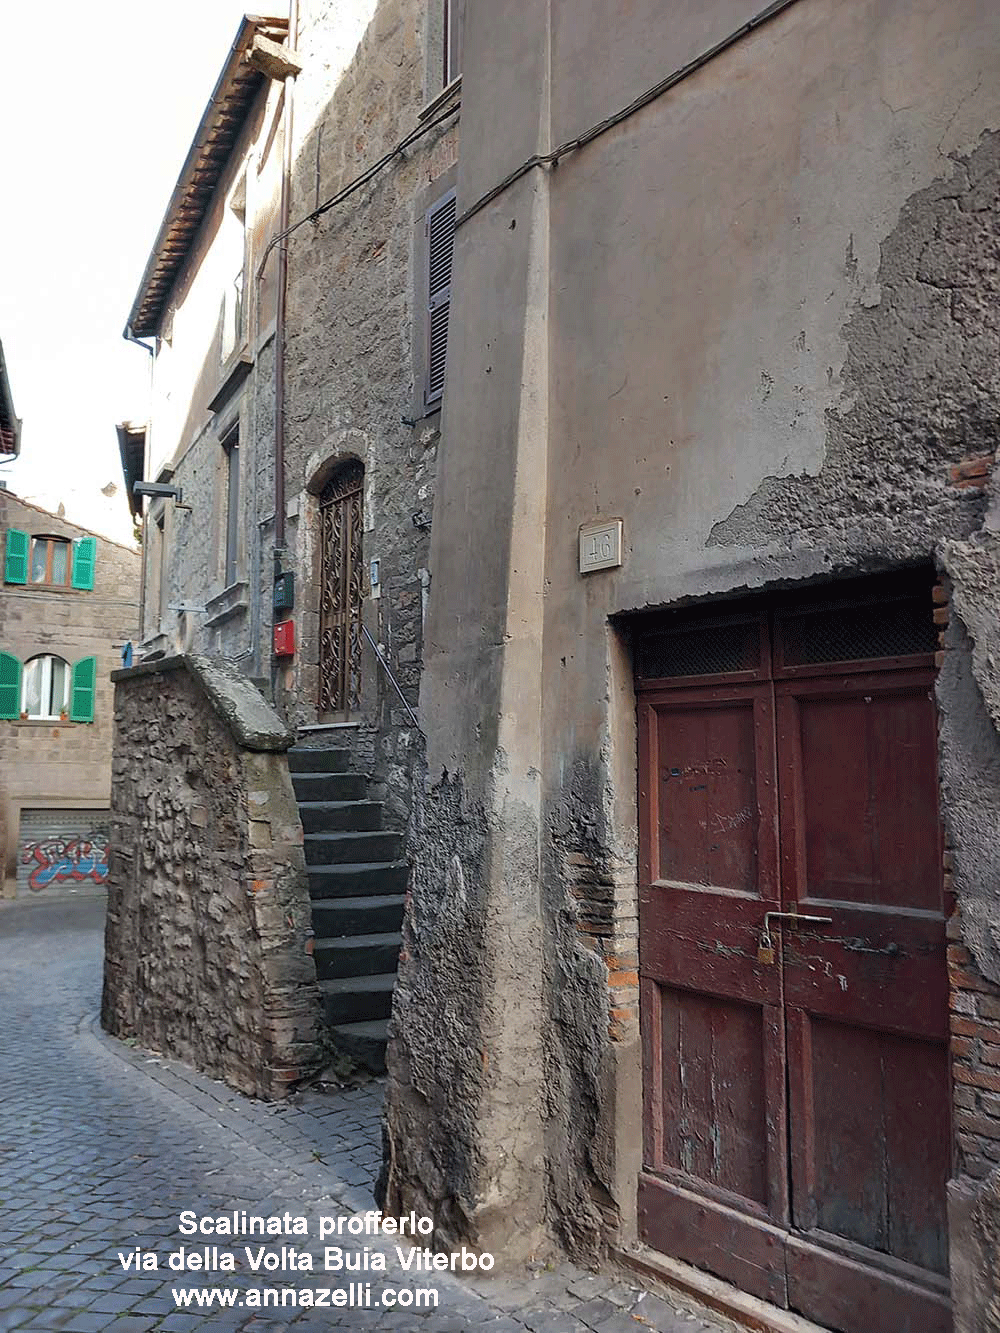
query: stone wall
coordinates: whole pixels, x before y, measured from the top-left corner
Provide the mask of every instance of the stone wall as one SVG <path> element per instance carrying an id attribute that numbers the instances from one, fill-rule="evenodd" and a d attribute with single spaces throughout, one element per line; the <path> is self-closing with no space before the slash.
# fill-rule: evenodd
<path id="1" fill-rule="evenodd" d="M 365 465 L 363 562 L 381 561 L 381 598 L 365 600 L 364 621 L 384 652 L 411 704 L 415 705 L 423 650 L 423 610 L 429 579 L 429 525 L 432 517 L 440 412 L 423 404 L 421 271 L 426 207 L 451 186 L 457 154 L 457 115 L 433 129 L 347 200 L 290 236 L 286 349 L 286 488 L 288 499 L 287 560 L 297 577 L 297 657 L 280 677 L 278 701 L 293 725 L 318 723 L 320 571 L 318 494 L 338 463 L 355 457 Z M 295 86 L 292 218 L 302 218 L 369 167 L 418 126 L 424 104 L 440 92 L 426 6 L 422 0 L 368 0 L 344 4 L 323 0 L 300 3 L 296 45 L 305 63 Z M 358 764 L 371 765 L 391 823 L 402 827 L 408 814 L 417 735 L 367 643 L 362 650 L 363 694 L 355 749 Z"/>
<path id="2" fill-rule="evenodd" d="M 320 1004 L 312 953 L 311 915 L 299 818 L 284 752 L 294 739 L 257 690 L 230 665 L 201 657 L 175 657 L 116 673 L 114 774 L 109 895 L 102 1024 L 110 1033 L 183 1060 L 251 1095 L 277 1098 L 316 1067 L 319 1060 Z"/>

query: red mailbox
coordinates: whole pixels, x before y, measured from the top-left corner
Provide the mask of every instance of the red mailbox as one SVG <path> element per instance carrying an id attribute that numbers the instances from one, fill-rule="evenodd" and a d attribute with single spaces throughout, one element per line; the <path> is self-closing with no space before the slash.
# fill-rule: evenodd
<path id="1" fill-rule="evenodd" d="M 287 621 L 275 624 L 273 632 L 273 642 L 274 654 L 279 657 L 294 656 L 295 647 L 294 623 L 291 619 Z"/>

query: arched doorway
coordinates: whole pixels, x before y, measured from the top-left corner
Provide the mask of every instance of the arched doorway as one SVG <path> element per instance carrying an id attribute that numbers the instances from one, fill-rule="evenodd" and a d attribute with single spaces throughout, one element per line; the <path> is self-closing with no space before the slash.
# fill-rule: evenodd
<path id="1" fill-rule="evenodd" d="M 359 708 L 361 681 L 361 613 L 363 578 L 362 545 L 362 511 L 365 468 L 358 460 L 351 460 L 336 470 L 320 494 L 321 575 L 320 592 L 319 685 L 318 708 L 321 717 L 346 718 Z"/>

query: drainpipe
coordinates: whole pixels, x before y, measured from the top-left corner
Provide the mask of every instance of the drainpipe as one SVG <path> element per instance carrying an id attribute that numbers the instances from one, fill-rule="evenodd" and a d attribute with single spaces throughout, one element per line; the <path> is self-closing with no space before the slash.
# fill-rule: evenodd
<path id="1" fill-rule="evenodd" d="M 285 543 L 285 380 L 284 369 L 288 238 L 284 234 L 289 226 L 292 161 L 292 119 L 294 76 L 290 75 L 284 79 L 283 134 L 283 158 L 278 228 L 281 239 L 278 246 L 275 340 L 274 393 L 274 495 L 275 509 L 273 563 L 273 581 L 281 574 Z M 297 43 L 298 0 L 290 0 L 288 35 L 288 46 L 294 50 Z M 277 705 L 278 659 L 274 656 L 272 643 L 271 681 L 272 695 Z M 276 617 L 272 609 L 272 632 Z"/>
<path id="2" fill-rule="evenodd" d="M 139 644 L 143 641 L 145 625 L 147 569 L 149 551 L 147 543 L 144 539 L 142 543 L 138 635 Z M 127 324 L 122 335 L 124 339 L 146 351 L 150 357 L 150 383 L 149 392 L 151 400 L 153 388 L 153 373 L 156 355 L 155 344 L 148 344 L 135 335 L 131 325 Z M 143 472 L 145 472 L 146 460 L 148 456 L 151 421 L 151 401 L 147 409 L 147 417 L 144 447 Z M 145 539 L 146 527 L 146 513 L 144 507 L 142 515 L 142 534 Z"/>

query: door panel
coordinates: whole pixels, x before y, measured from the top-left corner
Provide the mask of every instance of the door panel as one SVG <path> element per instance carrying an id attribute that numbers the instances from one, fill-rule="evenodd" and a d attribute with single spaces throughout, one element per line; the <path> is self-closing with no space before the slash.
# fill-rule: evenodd
<path id="1" fill-rule="evenodd" d="M 794 764 L 801 835 L 785 850 L 798 852 L 795 880 L 806 882 L 809 898 L 941 911 L 941 881 L 937 808 L 936 721 L 932 698 L 933 676 L 906 672 L 902 682 L 872 675 L 778 685 L 779 729 L 786 759 Z"/>
<path id="2" fill-rule="evenodd" d="M 641 1004 L 645 1066 L 645 1156 L 648 1170 L 640 1182 L 640 1222 L 645 1240 L 773 1300 L 784 1295 L 784 1265 L 773 1223 L 787 1224 L 786 1101 L 780 967 L 757 962 L 761 914 L 778 908 L 773 702 L 769 685 L 735 685 L 713 689 L 660 691 L 642 702 L 640 736 L 643 799 Z M 692 1215 L 693 1198 L 714 1202 Z"/>
<path id="3" fill-rule="evenodd" d="M 815 1017 L 799 1010 L 789 1011 L 788 1059 L 798 1076 L 792 1079 L 791 1102 L 794 1226 L 806 1231 L 815 1228 L 940 1274 L 947 1271 L 947 1233 L 944 1199 L 950 1160 L 949 1136 L 940 1132 L 949 1119 L 947 1047 Z"/>
<path id="4" fill-rule="evenodd" d="M 768 1199 L 765 1159 L 756 1147 L 766 1139 L 767 1101 L 764 1054 L 773 1034 L 765 1031 L 764 1010 L 760 1007 L 660 986 L 661 1042 L 675 1057 L 662 1066 L 663 1141 L 660 1167 L 668 1166 L 767 1207 Z"/>
<path id="5" fill-rule="evenodd" d="M 739 623 L 764 625 L 759 654 L 720 658 L 725 681 L 693 683 L 691 632 L 673 662 L 669 634 L 657 628 L 651 660 L 657 679 L 640 696 L 640 958 L 645 1110 L 645 1163 L 639 1186 L 640 1233 L 647 1243 L 845 1333 L 945 1333 L 950 1328 L 945 1200 L 951 1145 L 942 853 L 937 806 L 936 738 L 929 599 L 908 585 L 884 617 L 868 597 L 838 596 L 840 623 L 824 627 L 815 597 L 803 611 L 781 600 L 772 614 L 745 612 Z M 857 670 L 842 658 L 823 664 L 850 642 L 870 656 Z M 757 680 L 738 684 L 737 669 Z"/>
<path id="6" fill-rule="evenodd" d="M 657 879 L 756 894 L 759 865 L 755 733 L 752 700 L 742 700 L 723 707 L 717 703 L 665 709 L 657 715 L 659 767 Z"/>
<path id="7" fill-rule="evenodd" d="M 867 1261 L 822 1248 L 792 1233 L 786 1238 L 787 1303 L 793 1309 L 803 1312 L 826 1328 L 842 1333 L 952 1333 L 951 1303 L 946 1290 L 929 1289 L 922 1274 L 917 1282 L 901 1274 L 874 1268 Z"/>
<path id="8" fill-rule="evenodd" d="M 784 957 L 787 1014 L 792 1223 L 819 1247 L 851 1242 L 855 1259 L 879 1271 L 883 1256 L 910 1267 L 918 1284 L 948 1270 L 945 1186 L 950 1171 L 950 1082 L 947 1043 L 947 994 L 940 834 L 937 813 L 936 727 L 932 671 L 918 670 L 777 683 L 783 894 L 786 908 L 831 917 L 831 925 L 786 931 Z"/>

